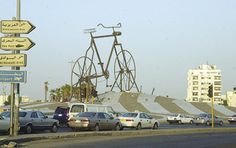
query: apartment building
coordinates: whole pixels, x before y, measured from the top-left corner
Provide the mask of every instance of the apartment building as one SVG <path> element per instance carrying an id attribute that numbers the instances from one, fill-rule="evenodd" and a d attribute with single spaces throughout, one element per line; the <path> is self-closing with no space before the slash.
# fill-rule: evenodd
<path id="1" fill-rule="evenodd" d="M 188 82 L 187 95 L 186 101 L 189 102 L 205 102 L 209 103 L 212 101 L 210 97 L 208 97 L 208 90 L 210 85 L 213 85 L 213 94 L 214 102 L 218 104 L 222 104 L 223 102 L 221 96 L 222 85 L 221 84 L 221 70 L 216 68 L 216 66 L 215 65 L 203 64 L 204 65 L 200 65 L 198 68 L 194 69 L 190 69 L 188 72 L 187 80 Z"/>
<path id="2" fill-rule="evenodd" d="M 227 91 L 226 94 L 226 98 L 228 106 L 235 107 L 236 107 L 236 88 L 234 88 L 234 91 Z"/>

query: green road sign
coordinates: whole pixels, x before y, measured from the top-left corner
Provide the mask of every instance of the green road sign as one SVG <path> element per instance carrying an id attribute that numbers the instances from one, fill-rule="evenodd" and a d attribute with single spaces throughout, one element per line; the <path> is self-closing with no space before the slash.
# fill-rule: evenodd
<path id="1" fill-rule="evenodd" d="M 24 37 L 3 37 L 1 38 L 0 39 L 0 49 L 7 50 L 28 50 L 34 46 L 36 44 L 29 39 L 30 38 Z"/>

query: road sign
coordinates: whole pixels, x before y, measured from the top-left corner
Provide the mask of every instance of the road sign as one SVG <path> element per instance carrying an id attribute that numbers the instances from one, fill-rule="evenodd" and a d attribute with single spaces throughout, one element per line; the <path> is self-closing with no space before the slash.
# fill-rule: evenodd
<path id="1" fill-rule="evenodd" d="M 0 66 L 9 66 L 22 67 L 26 66 L 27 60 L 27 55 L 25 54 L 0 54 Z"/>
<path id="2" fill-rule="evenodd" d="M 28 50 L 34 46 L 36 44 L 29 39 L 30 38 L 24 37 L 3 37 L 1 38 L 0 39 L 0 49 L 7 50 Z"/>
<path id="3" fill-rule="evenodd" d="M 1 23 L 0 28 L 0 32 L 2 32 L 4 34 L 27 34 L 31 32 L 31 31 L 35 29 L 35 25 L 34 27 L 29 21 L 23 20 L 2 20 Z"/>
<path id="4" fill-rule="evenodd" d="M 20 71 L 14 70 L 10 71 L 4 70 L 0 70 L 0 82 L 9 83 L 26 83 L 27 77 L 27 72 L 25 71 Z"/>

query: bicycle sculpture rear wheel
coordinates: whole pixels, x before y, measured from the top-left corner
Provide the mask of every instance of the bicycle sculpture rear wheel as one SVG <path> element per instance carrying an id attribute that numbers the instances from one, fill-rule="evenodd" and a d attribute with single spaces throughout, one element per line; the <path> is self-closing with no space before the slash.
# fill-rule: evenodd
<path id="1" fill-rule="evenodd" d="M 115 84 L 116 84 L 120 90 L 121 91 L 129 91 L 134 87 L 136 75 L 136 68 L 134 59 L 130 52 L 126 50 L 121 50 L 117 55 L 116 60 L 115 58 L 114 71 L 115 81 L 112 88 L 112 90 Z"/>

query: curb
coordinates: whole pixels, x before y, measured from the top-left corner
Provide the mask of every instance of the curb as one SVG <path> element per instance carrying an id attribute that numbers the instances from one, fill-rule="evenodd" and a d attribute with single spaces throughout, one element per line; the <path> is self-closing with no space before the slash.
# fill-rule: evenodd
<path id="1" fill-rule="evenodd" d="M 162 135 L 175 135 L 186 134 L 205 133 L 229 133 L 236 132 L 236 128 L 217 128 L 213 129 L 209 128 L 195 128 L 193 129 L 170 129 L 150 130 L 144 130 L 136 131 L 138 130 L 126 131 L 109 131 L 89 132 L 77 132 L 57 133 L 48 133 L 40 134 L 24 135 L 20 135 L 16 137 L 9 137 L 1 138 L 0 141 L 0 145 L 8 144 L 10 142 L 15 142 L 18 144 L 26 142 L 41 140 L 50 139 L 59 139 L 68 138 L 85 137 L 104 136 L 137 136 L 143 136 Z"/>

